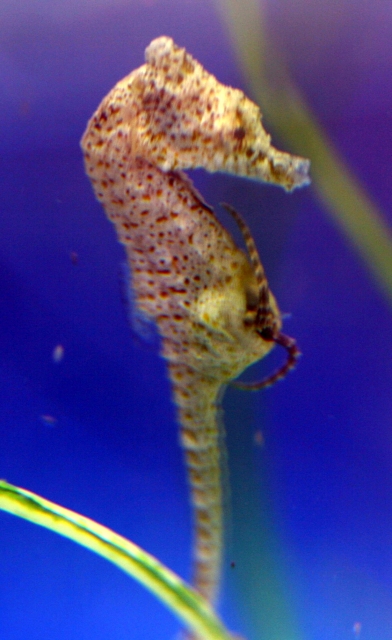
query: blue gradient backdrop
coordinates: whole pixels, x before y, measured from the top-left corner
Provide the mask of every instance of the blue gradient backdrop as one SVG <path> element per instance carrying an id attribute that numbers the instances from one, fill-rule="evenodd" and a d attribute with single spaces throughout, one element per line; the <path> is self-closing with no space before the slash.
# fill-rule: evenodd
<path id="1" fill-rule="evenodd" d="M 0 476 L 94 519 L 131 538 L 182 575 L 189 578 L 190 518 L 185 475 L 165 368 L 153 344 L 144 344 L 131 332 L 121 297 L 120 274 L 124 254 L 85 177 L 78 143 L 88 118 L 114 83 L 143 62 L 144 47 L 157 35 L 170 34 L 224 82 L 245 88 L 227 35 L 213 6 L 209 1 L 101 3 L 4 2 L 0 8 Z M 253 231 L 273 289 L 284 312 L 290 313 L 284 329 L 297 338 L 304 354 L 298 370 L 275 388 L 255 396 L 228 390 L 225 405 L 231 464 L 235 483 L 221 612 L 229 625 L 253 640 L 391 640 L 392 618 L 392 411 L 391 310 L 353 249 L 320 206 L 311 188 L 289 195 L 269 187 L 237 179 L 194 172 L 193 177 L 209 203 L 230 202 L 245 214 Z M 270 33 L 287 58 L 293 75 L 336 147 L 392 224 L 391 156 L 392 138 L 392 10 L 389 2 L 303 0 L 297 3 L 267 2 Z M 179 624 L 154 598 L 108 563 L 57 535 L 0 513 L 0 640 L 151 640 L 175 637 Z M 270 569 L 280 584 L 282 601 L 274 610 L 257 600 L 257 584 L 241 575 L 241 553 L 252 562 L 252 548 L 259 557 L 273 557 Z M 284 609 L 294 626 L 291 638 L 273 635 Z M 252 372 L 256 377 L 272 369 L 282 354 L 274 354 Z M 248 518 L 250 547 L 237 551 L 236 536 L 245 540 Z M 254 446 L 253 433 L 261 428 L 265 441 L 261 449 Z M 254 504 L 266 515 L 258 535 Z M 65 357 L 54 364 L 52 350 L 61 343 Z M 261 622 L 251 618 L 248 604 L 259 610 Z M 78 253 L 77 265 L 72 263 L 70 252 Z M 53 426 L 41 416 L 54 416 Z"/>

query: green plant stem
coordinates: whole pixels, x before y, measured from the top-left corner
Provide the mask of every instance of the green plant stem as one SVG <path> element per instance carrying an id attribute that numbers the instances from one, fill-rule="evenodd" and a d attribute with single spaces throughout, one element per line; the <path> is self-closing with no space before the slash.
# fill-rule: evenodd
<path id="1" fill-rule="evenodd" d="M 194 633 L 205 640 L 232 640 L 232 636 L 228 633 L 207 602 L 180 578 L 152 556 L 130 541 L 107 528 L 81 515 L 57 505 L 31 492 L 0 481 L 0 509 L 44 527 L 72 540 L 105 558 L 137 580 L 153 593 Z"/>
<path id="2" fill-rule="evenodd" d="M 392 304 L 392 231 L 383 214 L 374 203 L 333 146 L 301 94 L 291 79 L 283 59 L 268 38 L 263 11 L 263 0 L 215 0 L 219 12 L 229 31 L 240 64 L 254 98 L 260 106 L 265 117 L 283 141 L 291 147 L 291 151 L 311 159 L 311 177 L 318 196 L 335 223 L 354 246 L 386 298 Z"/>

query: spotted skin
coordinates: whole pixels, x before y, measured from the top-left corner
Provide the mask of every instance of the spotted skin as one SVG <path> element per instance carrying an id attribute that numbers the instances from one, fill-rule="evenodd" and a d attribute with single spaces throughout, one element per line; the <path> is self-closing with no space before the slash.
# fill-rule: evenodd
<path id="1" fill-rule="evenodd" d="M 138 310 L 156 324 L 161 338 L 161 354 L 167 361 L 188 472 L 194 516 L 194 585 L 212 604 L 216 601 L 220 578 L 222 543 L 222 503 L 220 469 L 219 405 L 225 386 L 249 366 L 265 356 L 275 346 L 272 338 L 264 339 L 258 330 L 260 299 L 260 274 L 236 244 L 181 169 L 202 166 L 209 170 L 225 170 L 278 183 L 288 190 L 306 182 L 307 161 L 277 152 L 270 147 L 269 138 L 261 128 L 259 110 L 241 92 L 221 85 L 184 50 L 177 47 L 171 39 L 163 37 L 152 42 L 146 50 L 146 64 L 119 82 L 102 102 L 88 124 L 82 143 L 86 170 L 98 198 L 116 229 L 119 240 L 125 247 L 131 271 L 131 284 Z M 280 332 L 281 318 L 274 298 L 266 285 L 269 316 L 276 331 Z"/>

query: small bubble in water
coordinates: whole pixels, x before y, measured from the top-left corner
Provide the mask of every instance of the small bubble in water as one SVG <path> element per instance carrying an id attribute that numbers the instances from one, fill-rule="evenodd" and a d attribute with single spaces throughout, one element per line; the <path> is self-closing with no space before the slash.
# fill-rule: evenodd
<path id="1" fill-rule="evenodd" d="M 263 447 L 264 443 L 264 438 L 263 434 L 261 430 L 257 430 L 254 434 L 254 444 L 259 447 Z"/>
<path id="2" fill-rule="evenodd" d="M 57 424 L 57 418 L 49 414 L 41 414 L 40 418 L 43 423 L 48 426 L 56 426 Z"/>
<path id="3" fill-rule="evenodd" d="M 53 362 L 57 363 L 61 362 L 64 356 L 64 349 L 63 345 L 59 344 L 53 349 L 52 356 L 52 358 Z"/>

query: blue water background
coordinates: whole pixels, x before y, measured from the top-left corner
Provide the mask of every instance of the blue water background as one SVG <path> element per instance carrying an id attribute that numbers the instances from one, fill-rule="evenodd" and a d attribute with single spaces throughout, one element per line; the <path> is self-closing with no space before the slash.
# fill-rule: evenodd
<path id="1" fill-rule="evenodd" d="M 131 332 L 121 296 L 120 273 L 124 255 L 84 173 L 79 141 L 87 121 L 102 98 L 119 79 L 143 63 L 144 47 L 156 36 L 167 34 L 184 46 L 223 82 L 246 89 L 231 43 L 214 5 L 206 0 L 181 2 L 75 3 L 4 1 L 0 10 L 0 477 L 99 521 L 140 544 L 181 575 L 189 579 L 191 530 L 186 481 L 165 368 L 154 344 L 145 344 Z M 229 389 L 225 398 L 230 463 L 236 475 L 221 612 L 228 625 L 252 640 L 341 640 L 390 640 L 392 627 L 392 414 L 391 307 L 356 252 L 321 206 L 312 187 L 289 195 L 277 189 L 238 179 L 194 172 L 192 177 L 209 203 L 229 202 L 242 211 L 251 226 L 273 290 L 287 317 L 284 330 L 298 340 L 304 354 L 297 371 L 271 390 L 253 396 Z M 392 142 L 392 11 L 390 2 L 301 0 L 297 3 L 267 2 L 270 35 L 286 57 L 293 76 L 332 141 L 392 226 L 391 152 Z M 67 540 L 8 515 L 0 515 L 0 640 L 148 640 L 174 637 L 180 625 L 149 593 L 111 565 Z M 250 539 L 262 558 L 273 551 L 272 572 L 278 579 L 282 600 L 275 610 L 263 610 L 263 602 L 253 602 L 262 620 L 254 621 L 246 608 L 257 592 L 241 573 L 241 553 L 236 550 L 236 535 L 246 524 L 248 507 Z M 294 626 L 291 638 L 272 635 L 284 610 Z M 283 354 L 277 352 L 251 372 L 256 378 L 272 370 Z M 254 503 L 266 514 L 259 538 L 254 526 Z M 55 364 L 51 352 L 60 343 L 64 348 L 64 360 Z M 253 434 L 261 429 L 265 446 L 255 447 Z M 249 459 L 256 465 L 248 482 Z M 245 492 L 255 486 L 256 497 Z"/>

